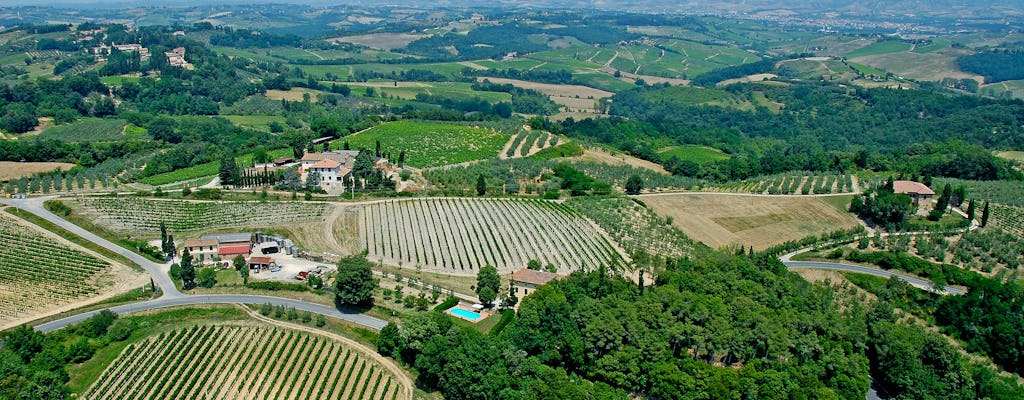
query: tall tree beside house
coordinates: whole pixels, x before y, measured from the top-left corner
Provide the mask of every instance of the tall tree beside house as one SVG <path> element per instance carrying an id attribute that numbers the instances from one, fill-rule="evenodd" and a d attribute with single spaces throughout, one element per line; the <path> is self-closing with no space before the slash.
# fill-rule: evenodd
<path id="1" fill-rule="evenodd" d="M 171 255 L 168 251 L 168 237 L 165 222 L 161 221 L 159 226 L 161 238 L 161 251 L 166 255 Z"/>
<path id="2" fill-rule="evenodd" d="M 950 202 L 950 198 L 953 194 L 950 184 L 946 184 L 941 195 L 937 200 L 933 210 L 928 214 L 928 219 L 934 221 L 938 221 L 944 214 Z"/>
<path id="3" fill-rule="evenodd" d="M 990 214 L 989 202 L 986 201 L 982 214 L 981 221 L 981 226 L 983 227 L 987 226 L 987 224 Z"/>
<path id="4" fill-rule="evenodd" d="M 176 252 L 176 247 L 174 239 L 172 234 L 168 234 L 168 240 L 167 238 L 165 253 L 172 257 Z"/>
<path id="5" fill-rule="evenodd" d="M 399 168 L 404 168 L 405 161 L 406 155 L 405 150 L 401 150 L 398 157 L 397 164 Z"/>
<path id="6" fill-rule="evenodd" d="M 490 265 L 486 265 L 478 271 L 476 290 L 479 299 L 483 304 L 488 305 L 492 304 L 496 298 L 500 288 L 500 277 L 496 267 Z"/>
<path id="7" fill-rule="evenodd" d="M 192 263 L 193 259 L 187 247 L 183 252 L 180 263 L 182 286 L 184 290 L 189 290 L 195 287 L 195 280 L 196 274 L 194 266 Z"/>
<path id="8" fill-rule="evenodd" d="M 373 291 L 378 287 L 378 280 L 374 278 L 371 270 L 372 264 L 362 255 L 354 255 L 340 259 L 337 264 L 338 270 L 335 287 L 336 304 L 341 305 L 373 305 Z"/>
<path id="9" fill-rule="evenodd" d="M 240 254 L 239 254 L 234 257 L 233 262 L 233 267 L 239 272 L 246 267 L 246 262 L 244 256 Z"/>
<path id="10" fill-rule="evenodd" d="M 967 211 L 966 211 L 968 218 L 969 221 L 973 221 L 975 217 L 976 211 L 976 205 L 974 200 L 973 199 L 969 201 Z"/>
<path id="11" fill-rule="evenodd" d="M 381 158 L 381 144 L 380 140 L 375 140 L 375 156 L 379 158 L 380 156 Z"/>
<path id="12" fill-rule="evenodd" d="M 478 196 L 482 196 L 486 194 L 487 186 L 485 178 L 483 174 L 479 174 L 476 185 L 476 189 Z"/>
<path id="13" fill-rule="evenodd" d="M 233 156 L 229 154 L 225 154 L 222 158 L 219 173 L 220 180 L 222 185 L 235 185 L 240 176 L 240 172 L 237 164 L 236 164 Z"/>

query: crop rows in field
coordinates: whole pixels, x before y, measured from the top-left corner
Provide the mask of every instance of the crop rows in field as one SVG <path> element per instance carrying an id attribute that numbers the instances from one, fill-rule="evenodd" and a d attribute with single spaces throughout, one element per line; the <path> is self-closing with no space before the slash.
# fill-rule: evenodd
<path id="1" fill-rule="evenodd" d="M 327 205 L 319 203 L 277 202 L 201 202 L 177 200 L 162 200 L 131 198 L 83 198 L 70 204 L 79 203 L 100 225 L 117 230 L 158 231 L 162 220 L 171 231 L 185 231 L 211 228 L 278 225 L 295 222 L 317 220 L 326 213 Z"/>
<path id="2" fill-rule="evenodd" d="M 990 216 L 989 223 L 999 227 L 1020 237 L 1024 237 L 1024 208 L 1016 207 L 993 203 L 990 207 Z"/>
<path id="3" fill-rule="evenodd" d="M 30 229 L 8 216 L 0 215 L 0 321 L 13 320 L 29 314 L 40 308 L 69 303 L 98 293 L 98 286 L 93 278 L 107 268 L 110 264 L 88 254 L 69 248 L 54 240 Z"/>
<path id="4" fill-rule="evenodd" d="M 965 232 L 951 250 L 953 257 L 953 262 L 968 268 L 988 273 L 992 272 L 998 267 L 1004 267 L 1015 271 L 1024 261 L 1024 241 L 1021 237 L 997 228 L 988 228 Z"/>
<path id="5" fill-rule="evenodd" d="M 856 191 L 852 174 L 841 175 L 837 174 L 781 174 L 744 181 L 710 185 L 702 187 L 700 191 L 713 192 L 725 192 L 782 195 L 800 194 L 804 195 L 815 194 L 848 193 Z"/>
<path id="6" fill-rule="evenodd" d="M 1018 207 L 1024 207 L 1024 181 L 1000 180 L 987 181 L 965 180 L 946 178 L 935 178 L 933 188 L 942 188 L 946 184 L 950 184 L 954 189 L 961 185 L 965 186 L 967 190 L 967 199 L 972 199 L 988 201 Z"/>
<path id="7" fill-rule="evenodd" d="M 508 140 L 508 136 L 490 129 L 450 124 L 409 121 L 399 121 L 382 124 L 331 143 L 331 148 L 336 150 L 342 148 L 347 141 L 352 149 L 362 149 L 374 151 L 377 142 L 380 142 L 382 152 L 390 154 L 396 158 L 402 150 L 406 152 L 406 164 L 413 167 L 424 168 L 441 166 L 496 157 Z"/>
<path id="8" fill-rule="evenodd" d="M 164 333 L 128 347 L 111 363 L 83 397 L 87 399 L 160 399 L 210 398 L 225 399 L 371 399 L 391 400 L 406 396 L 400 382 L 385 369 L 360 352 L 333 340 L 309 333 L 259 326 L 203 325 Z"/>
<path id="9" fill-rule="evenodd" d="M 604 198 L 576 197 L 566 203 L 595 222 L 620 244 L 619 245 L 629 254 L 634 257 L 638 252 L 646 252 L 652 255 L 675 258 L 683 257 L 691 254 L 696 245 L 690 238 L 649 209 L 627 198 Z"/>
<path id="10" fill-rule="evenodd" d="M 408 267 L 419 266 L 423 268 L 457 274 L 473 274 L 485 265 L 493 265 L 504 273 L 525 267 L 529 260 L 538 260 L 545 264 L 553 264 L 563 273 L 582 268 L 592 268 L 617 262 L 618 255 L 612 245 L 587 222 L 570 209 L 558 203 L 540 200 L 446 198 L 387 201 L 368 205 L 363 209 L 362 242 L 372 260 L 378 259 Z"/>
<path id="11" fill-rule="evenodd" d="M 559 138 L 555 135 L 545 132 L 536 130 L 528 131 L 524 130 L 511 139 L 511 143 L 505 151 L 505 156 L 509 158 L 524 157 L 531 155 L 545 148 L 557 145 Z M 536 151 L 530 151 L 534 149 L 536 147 Z"/>

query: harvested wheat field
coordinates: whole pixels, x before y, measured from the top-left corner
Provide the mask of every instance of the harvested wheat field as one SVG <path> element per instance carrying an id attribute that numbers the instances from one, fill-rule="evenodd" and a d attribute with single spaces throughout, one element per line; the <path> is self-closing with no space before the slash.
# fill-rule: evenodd
<path id="1" fill-rule="evenodd" d="M 75 166 L 75 164 L 56 162 L 22 162 L 0 161 L 0 181 L 6 181 L 12 179 L 17 179 L 24 176 L 30 176 L 33 174 L 43 172 L 49 172 L 59 168 L 63 170 L 67 170 Z"/>
<path id="2" fill-rule="evenodd" d="M 840 229 L 855 227 L 858 223 L 852 215 L 842 211 L 818 197 L 733 195 L 687 193 L 677 194 L 640 196 L 641 200 L 661 216 L 673 218 L 673 223 L 689 236 L 714 248 L 737 244 L 763 249 L 791 240 L 797 240 L 810 235 L 818 235 Z"/>

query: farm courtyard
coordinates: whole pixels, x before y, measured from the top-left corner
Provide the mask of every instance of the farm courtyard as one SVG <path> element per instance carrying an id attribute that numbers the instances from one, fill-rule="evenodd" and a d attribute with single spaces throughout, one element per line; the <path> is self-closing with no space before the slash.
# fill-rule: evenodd
<path id="1" fill-rule="evenodd" d="M 835 204 L 849 200 L 847 196 L 824 197 L 773 197 L 746 195 L 735 195 L 687 193 L 679 194 L 644 196 L 638 197 L 662 217 L 671 217 L 674 224 L 690 237 L 714 248 L 731 245 L 753 246 L 757 251 L 792 240 L 798 240 L 808 236 L 854 227 L 859 223 L 855 218 Z"/>

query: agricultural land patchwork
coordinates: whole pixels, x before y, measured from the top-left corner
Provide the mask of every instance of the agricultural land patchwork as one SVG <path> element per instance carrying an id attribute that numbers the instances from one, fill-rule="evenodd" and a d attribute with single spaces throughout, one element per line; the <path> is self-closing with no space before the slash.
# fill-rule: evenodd
<path id="1" fill-rule="evenodd" d="M 379 125 L 362 132 L 349 136 L 331 143 L 331 149 L 341 149 L 346 141 L 352 149 L 367 149 L 373 151 L 378 140 L 381 144 L 381 151 L 389 153 L 396 161 L 401 150 L 406 152 L 405 163 L 410 166 L 424 168 L 441 166 L 485 159 L 496 157 L 507 141 L 509 136 L 489 129 L 448 124 L 407 121 L 398 121 Z"/>
<path id="2" fill-rule="evenodd" d="M 162 221 L 171 231 L 192 231 L 213 228 L 260 226 L 271 226 L 306 221 L 318 221 L 327 213 L 328 205 L 320 203 L 280 202 L 213 202 L 170 200 L 159 200 L 128 198 L 83 198 L 79 200 L 66 202 L 71 206 L 82 211 L 96 223 L 110 230 L 122 232 L 157 232 Z"/>

